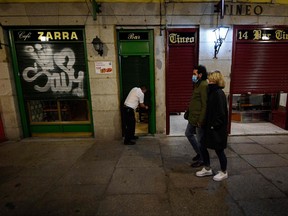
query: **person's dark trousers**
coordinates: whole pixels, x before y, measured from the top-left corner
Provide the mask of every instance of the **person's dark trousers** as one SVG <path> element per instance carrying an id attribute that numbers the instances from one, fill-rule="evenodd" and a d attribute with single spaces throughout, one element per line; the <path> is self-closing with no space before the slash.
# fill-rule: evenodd
<path id="1" fill-rule="evenodd" d="M 128 142 L 132 140 L 134 136 L 135 132 L 135 129 L 136 123 L 134 109 L 128 107 L 124 107 L 124 113 L 125 131 L 125 138 L 124 142 Z"/>
<path id="2" fill-rule="evenodd" d="M 219 159 L 221 168 L 221 171 L 225 172 L 227 168 L 227 158 L 225 154 L 224 149 L 220 149 L 222 150 L 215 150 L 216 153 Z"/>
<path id="3" fill-rule="evenodd" d="M 204 166 L 209 167 L 210 167 L 210 156 L 208 151 L 206 147 L 205 148 L 205 144 L 202 143 L 200 147 L 201 152 L 202 154 Z"/>

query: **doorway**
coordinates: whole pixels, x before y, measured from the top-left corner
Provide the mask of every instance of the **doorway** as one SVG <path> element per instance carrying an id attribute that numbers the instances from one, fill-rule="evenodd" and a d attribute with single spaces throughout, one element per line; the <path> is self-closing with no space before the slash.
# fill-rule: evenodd
<path id="1" fill-rule="evenodd" d="M 148 87 L 150 82 L 149 75 L 149 56 L 120 56 L 121 61 L 122 81 L 123 100 L 123 104 L 131 89 L 135 87 L 139 87 L 143 85 Z M 148 118 L 149 112 L 139 107 L 135 111 L 136 125 L 136 134 L 141 135 L 148 134 L 149 119 Z M 150 107 L 151 105 L 150 99 L 148 94 L 145 94 L 144 99 L 144 103 Z"/>
<path id="2" fill-rule="evenodd" d="M 238 124 L 266 122 L 271 123 L 287 131 L 287 106 L 286 97 L 288 90 L 288 77 L 287 64 L 288 58 L 286 54 L 288 46 L 288 40 L 285 38 L 278 38 L 276 34 L 287 30 L 287 26 L 245 26 L 242 25 L 238 26 L 234 26 L 233 34 L 234 38 L 233 42 L 231 79 L 230 88 L 230 96 L 231 100 L 229 101 L 230 121 Z"/>
<path id="3" fill-rule="evenodd" d="M 183 117 L 183 113 L 187 108 L 189 104 L 189 101 L 193 91 L 191 77 L 192 77 L 193 69 L 198 63 L 198 55 L 199 51 L 198 44 L 199 33 L 198 28 L 175 28 L 171 29 L 168 29 L 166 33 L 167 35 L 167 65 L 168 67 L 166 73 L 166 134 L 169 135 L 171 131 L 173 134 L 176 127 L 177 132 L 182 130 L 182 123 L 178 124 L 172 119 L 181 119 L 181 122 L 185 123 Z"/>
<path id="4" fill-rule="evenodd" d="M 122 108 L 125 100 L 131 89 L 135 87 L 146 86 L 148 90 L 147 91 L 144 97 L 144 103 L 149 106 L 149 110 L 144 110 L 138 107 L 135 112 L 136 124 L 136 135 L 141 136 L 150 134 L 154 134 L 156 130 L 155 121 L 155 101 L 154 94 L 155 90 L 154 83 L 154 73 L 153 30 L 120 30 L 117 32 L 118 42 L 119 55 L 120 89 L 120 94 L 121 108 Z M 124 125 L 122 122 L 122 135 L 124 135 Z M 123 121 L 123 115 L 122 118 Z"/>

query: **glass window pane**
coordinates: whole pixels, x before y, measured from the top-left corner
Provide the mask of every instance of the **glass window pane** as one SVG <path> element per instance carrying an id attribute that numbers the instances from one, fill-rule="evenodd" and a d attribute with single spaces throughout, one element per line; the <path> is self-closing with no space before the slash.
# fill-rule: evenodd
<path id="1" fill-rule="evenodd" d="M 87 100 L 66 100 L 60 102 L 61 110 L 61 117 L 62 121 L 89 121 L 89 117 L 88 106 Z"/>
<path id="2" fill-rule="evenodd" d="M 29 111 L 30 117 L 30 121 L 35 123 L 44 122 L 51 122 L 72 121 L 89 121 L 89 113 L 88 104 L 87 100 L 65 100 L 61 101 L 43 100 L 32 100 L 27 102 L 27 106 Z"/>
<path id="3" fill-rule="evenodd" d="M 48 101 L 36 100 L 32 100 L 27 102 L 30 116 L 30 121 L 33 122 L 52 122 L 59 121 L 59 116 L 57 106 L 57 101 Z"/>

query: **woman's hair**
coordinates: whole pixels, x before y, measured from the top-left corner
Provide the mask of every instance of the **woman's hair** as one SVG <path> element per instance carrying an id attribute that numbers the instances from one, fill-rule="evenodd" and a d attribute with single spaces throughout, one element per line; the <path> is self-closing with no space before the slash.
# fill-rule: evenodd
<path id="1" fill-rule="evenodd" d="M 216 70 L 217 71 L 214 71 L 208 74 L 208 78 L 209 82 L 212 82 L 216 84 L 220 87 L 223 88 L 225 87 L 225 83 L 224 78 L 220 71 Z"/>

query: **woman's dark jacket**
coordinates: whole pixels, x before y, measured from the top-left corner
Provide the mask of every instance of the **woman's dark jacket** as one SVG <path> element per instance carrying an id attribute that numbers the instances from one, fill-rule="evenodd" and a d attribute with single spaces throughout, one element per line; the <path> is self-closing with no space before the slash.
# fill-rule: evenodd
<path id="1" fill-rule="evenodd" d="M 205 120 L 204 129 L 204 133 L 203 142 L 206 147 L 212 149 L 219 150 L 227 148 L 227 138 L 228 134 L 227 130 L 228 118 L 228 114 L 227 103 L 225 94 L 222 89 L 215 84 L 208 84 L 208 96 L 206 116 Z"/>

